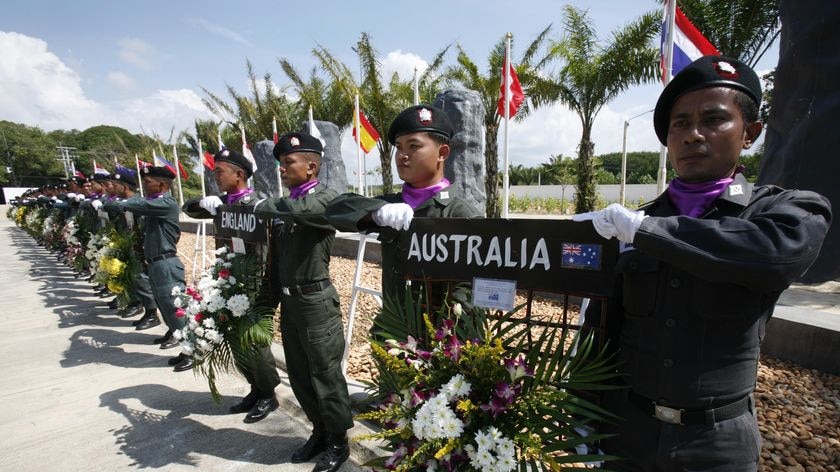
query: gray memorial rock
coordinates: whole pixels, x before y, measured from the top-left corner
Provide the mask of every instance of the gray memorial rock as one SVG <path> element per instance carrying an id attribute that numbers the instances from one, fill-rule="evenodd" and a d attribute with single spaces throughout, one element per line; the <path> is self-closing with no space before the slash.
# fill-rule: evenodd
<path id="1" fill-rule="evenodd" d="M 836 78 L 840 76 L 840 64 L 837 60 L 837 52 L 840 48 L 840 36 L 836 32 L 840 17 L 840 3 L 817 0 L 782 0 L 779 4 L 782 23 L 779 62 L 776 70 L 771 113 L 766 131 L 765 146 L 758 180 L 758 184 L 774 184 L 782 187 L 816 191 L 831 201 L 835 215 L 818 259 L 801 280 L 809 284 L 840 279 L 840 225 L 836 216 L 840 211 L 840 187 L 836 184 L 840 171 L 840 160 L 836 156 L 840 143 L 840 135 L 837 131 L 837 119 L 840 115 L 840 98 Z"/>
<path id="2" fill-rule="evenodd" d="M 205 185 L 205 191 L 206 195 L 219 195 L 220 193 L 218 186 L 215 181 L 212 172 L 205 167 L 203 169 L 203 177 Z"/>
<path id="3" fill-rule="evenodd" d="M 274 158 L 272 153 L 275 143 L 271 140 L 263 140 L 255 144 L 252 151 L 257 164 L 257 170 L 253 176 L 254 180 L 253 185 L 258 198 L 278 197 L 279 195 L 277 162 Z"/>
<path id="4" fill-rule="evenodd" d="M 341 142 L 339 128 L 334 124 L 330 122 L 314 120 L 315 124 L 325 142 L 321 168 L 319 175 L 319 181 L 328 188 L 332 189 L 341 194 L 348 192 L 348 187 L 345 167 L 341 153 Z M 310 132 L 308 119 L 301 128 L 307 132 Z"/>
<path id="5" fill-rule="evenodd" d="M 484 151 L 485 147 L 483 119 L 485 112 L 485 108 L 478 93 L 474 91 L 462 88 L 455 88 L 442 91 L 434 100 L 433 105 L 444 110 L 454 125 L 455 131 L 450 143 L 451 149 L 451 154 L 445 162 L 445 176 L 465 197 L 474 207 L 484 213 L 486 206 Z"/>

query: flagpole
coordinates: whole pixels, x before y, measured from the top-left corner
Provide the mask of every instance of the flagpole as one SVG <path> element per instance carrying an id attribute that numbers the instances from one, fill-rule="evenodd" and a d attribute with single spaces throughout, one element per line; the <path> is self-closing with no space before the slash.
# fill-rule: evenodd
<path id="1" fill-rule="evenodd" d="M 173 144 L 173 152 L 175 168 L 176 178 L 178 186 L 179 202 L 180 206 L 183 206 L 184 202 L 182 187 L 182 182 L 180 174 L 180 166 L 177 152 L 177 148 L 175 144 Z"/>
<path id="2" fill-rule="evenodd" d="M 414 97 L 414 104 L 419 106 L 420 102 L 419 83 L 418 70 L 415 66 L 414 71 L 413 87 Z"/>
<path id="3" fill-rule="evenodd" d="M 358 193 L 361 195 L 365 195 L 363 184 L 363 167 L 362 148 L 361 141 L 362 137 L 361 132 L 359 97 L 358 92 L 355 96 L 355 101 L 354 105 L 355 109 L 354 113 L 355 113 L 356 138 L 357 144 L 357 157 L 358 179 Z"/>
<path id="4" fill-rule="evenodd" d="M 511 89 L 510 82 L 510 55 L 512 34 L 509 31 L 506 36 L 505 62 L 503 80 L 505 85 L 504 92 L 504 112 L 505 124 L 504 128 L 503 173 L 503 199 L 502 218 L 509 218 L 509 130 Z"/>
<path id="5" fill-rule="evenodd" d="M 663 85 L 667 86 L 671 79 L 673 64 L 673 50 L 676 9 L 676 0 L 669 0 L 666 2 L 667 14 L 666 20 L 668 31 L 665 47 L 665 57 Z M 657 176 L 657 194 L 661 194 L 664 190 L 667 174 L 666 166 L 667 158 L 667 147 L 663 145 L 660 146 L 659 166 Z"/>
<path id="6" fill-rule="evenodd" d="M 144 193 L 142 183 L 142 179 L 140 171 L 139 158 L 138 154 L 136 152 L 135 154 L 135 162 L 137 173 L 138 184 L 140 192 L 140 196 L 144 198 Z"/>
<path id="7" fill-rule="evenodd" d="M 200 177 L 201 185 L 201 190 L 202 198 L 206 197 L 205 176 L 205 172 L 206 174 L 204 160 L 205 160 L 203 152 L 202 144 L 200 139 L 197 135 L 198 151 L 199 159 L 201 171 L 201 179 Z"/>
<path id="8" fill-rule="evenodd" d="M 280 162 L 275 160 L 276 165 L 275 167 L 276 173 L 276 177 L 279 197 L 283 197 L 283 189 L 280 168 Z M 272 123 L 272 133 L 273 131 L 272 139 L 275 145 L 279 142 L 279 139 L 276 122 L 276 116 L 273 116 Z M 310 108 L 310 114 L 311 112 L 311 106 Z"/>
<path id="9" fill-rule="evenodd" d="M 248 153 L 246 152 L 247 144 L 244 127 L 241 122 L 239 124 L 241 137 L 242 147 L 242 153 L 247 159 L 248 157 Z M 253 189 L 253 176 L 248 179 L 248 186 Z M 251 163 L 253 172 L 256 172 L 255 162 L 251 162 L 252 159 L 248 159 Z"/>

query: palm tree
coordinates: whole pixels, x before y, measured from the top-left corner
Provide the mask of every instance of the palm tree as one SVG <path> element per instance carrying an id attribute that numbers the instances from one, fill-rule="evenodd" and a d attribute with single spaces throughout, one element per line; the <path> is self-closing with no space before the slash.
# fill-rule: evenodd
<path id="1" fill-rule="evenodd" d="M 465 51 L 458 45 L 457 65 L 449 68 L 446 73 L 447 79 L 479 93 L 485 109 L 484 123 L 485 133 L 485 156 L 486 178 L 485 182 L 486 198 L 486 217 L 499 217 L 500 211 L 498 204 L 498 153 L 497 140 L 501 117 L 496 113 L 505 51 L 505 41 L 503 37 L 492 49 L 489 55 L 486 75 L 482 75 L 475 63 Z M 545 40 L 551 28 L 549 24 L 528 47 L 518 62 L 516 68 L 518 77 L 527 97 L 529 93 L 529 88 L 536 76 L 536 72 L 533 68 L 531 62 Z M 520 120 L 530 113 L 527 100 L 517 112 L 515 119 Z"/>
<path id="2" fill-rule="evenodd" d="M 546 56 L 538 65 L 542 68 L 554 60 L 562 63 L 559 71 L 546 77 L 536 77 L 529 94 L 536 107 L 558 102 L 569 107 L 579 116 L 583 127 L 579 148 L 576 212 L 585 212 L 594 209 L 596 198 L 593 163 L 594 147 L 591 137 L 594 121 L 601 108 L 630 86 L 655 80 L 658 74 L 659 58 L 658 48 L 651 47 L 651 41 L 659 31 L 660 16 L 652 12 L 644 15 L 622 28 L 613 32 L 612 41 L 602 46 L 597 39 L 594 27 L 586 12 L 567 5 L 564 9 L 564 37 L 559 41 L 552 43 Z"/>
<path id="3" fill-rule="evenodd" d="M 367 33 L 363 33 L 353 50 L 358 54 L 361 66 L 361 77 L 358 85 L 349 67 L 339 60 L 323 46 L 319 45 L 312 51 L 322 68 L 332 79 L 331 87 L 340 90 L 348 104 L 352 104 L 357 93 L 360 95 L 360 105 L 371 124 L 383 138 L 377 144 L 382 172 L 383 192 L 388 193 L 392 192 L 393 178 L 391 167 L 391 147 L 386 138 L 389 125 L 400 112 L 412 103 L 410 80 L 402 80 L 395 74 L 387 83 L 383 80 L 380 61 Z M 438 92 L 434 88 L 440 83 L 436 76 L 437 70 L 442 66 L 444 54 L 448 51 L 448 46 L 436 54 L 431 63 L 421 76 L 421 96 L 432 96 Z"/>
<path id="4" fill-rule="evenodd" d="M 679 4 L 686 16 L 724 55 L 740 59 L 751 67 L 755 66 L 780 34 L 779 6 L 777 1 L 757 0 L 680 0 Z"/>
<path id="5" fill-rule="evenodd" d="M 353 119 L 353 102 L 346 99 L 341 86 L 338 82 L 327 80 L 317 75 L 317 69 L 313 66 L 308 79 L 304 78 L 286 58 L 279 60 L 282 70 L 292 82 L 292 88 L 299 96 L 299 103 L 305 110 L 312 108 L 314 117 L 326 119 L 337 125 L 340 130 L 350 126 Z"/>
<path id="6" fill-rule="evenodd" d="M 265 73 L 261 80 L 257 78 L 250 60 L 246 60 L 250 97 L 239 93 L 233 86 L 227 85 L 227 90 L 232 100 L 232 104 L 202 87 L 208 98 L 201 99 L 207 107 L 229 125 L 223 131 L 223 140 L 228 144 L 240 141 L 240 126 L 244 126 L 247 142 L 252 143 L 265 139 L 272 135 L 272 120 L 277 117 L 278 131 L 284 132 L 298 129 L 299 125 L 307 115 L 307 111 L 297 102 L 292 101 L 282 92 L 276 90 L 270 73 Z M 215 142 L 214 136 L 211 142 Z"/>

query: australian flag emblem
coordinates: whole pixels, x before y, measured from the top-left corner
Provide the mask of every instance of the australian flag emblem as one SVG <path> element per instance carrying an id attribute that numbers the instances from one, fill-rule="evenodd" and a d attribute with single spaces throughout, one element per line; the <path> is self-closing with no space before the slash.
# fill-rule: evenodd
<path id="1" fill-rule="evenodd" d="M 601 266 L 601 260 L 602 246 L 599 244 L 590 244 L 562 243 L 562 254 L 561 267 L 568 268 L 577 269 L 600 270 Z"/>

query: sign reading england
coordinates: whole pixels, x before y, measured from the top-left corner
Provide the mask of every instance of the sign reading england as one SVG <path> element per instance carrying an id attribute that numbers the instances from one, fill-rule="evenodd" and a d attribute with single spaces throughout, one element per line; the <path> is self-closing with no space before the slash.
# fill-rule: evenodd
<path id="1" fill-rule="evenodd" d="M 448 219 L 414 218 L 409 231 L 401 233 L 400 244 L 408 278 L 453 281 L 471 281 L 476 278 L 515 280 L 519 289 L 531 289 L 596 296 L 608 296 L 612 292 L 615 262 L 618 256 L 617 240 L 605 240 L 598 235 L 590 222 L 574 222 L 570 220 L 504 219 Z"/>
<path id="2" fill-rule="evenodd" d="M 253 206 L 247 205 L 223 205 L 217 208 L 217 213 L 214 219 L 214 233 L 217 237 L 230 238 L 238 238 L 251 243 L 265 243 L 267 240 L 267 234 L 265 221 L 257 217 L 254 213 Z"/>

